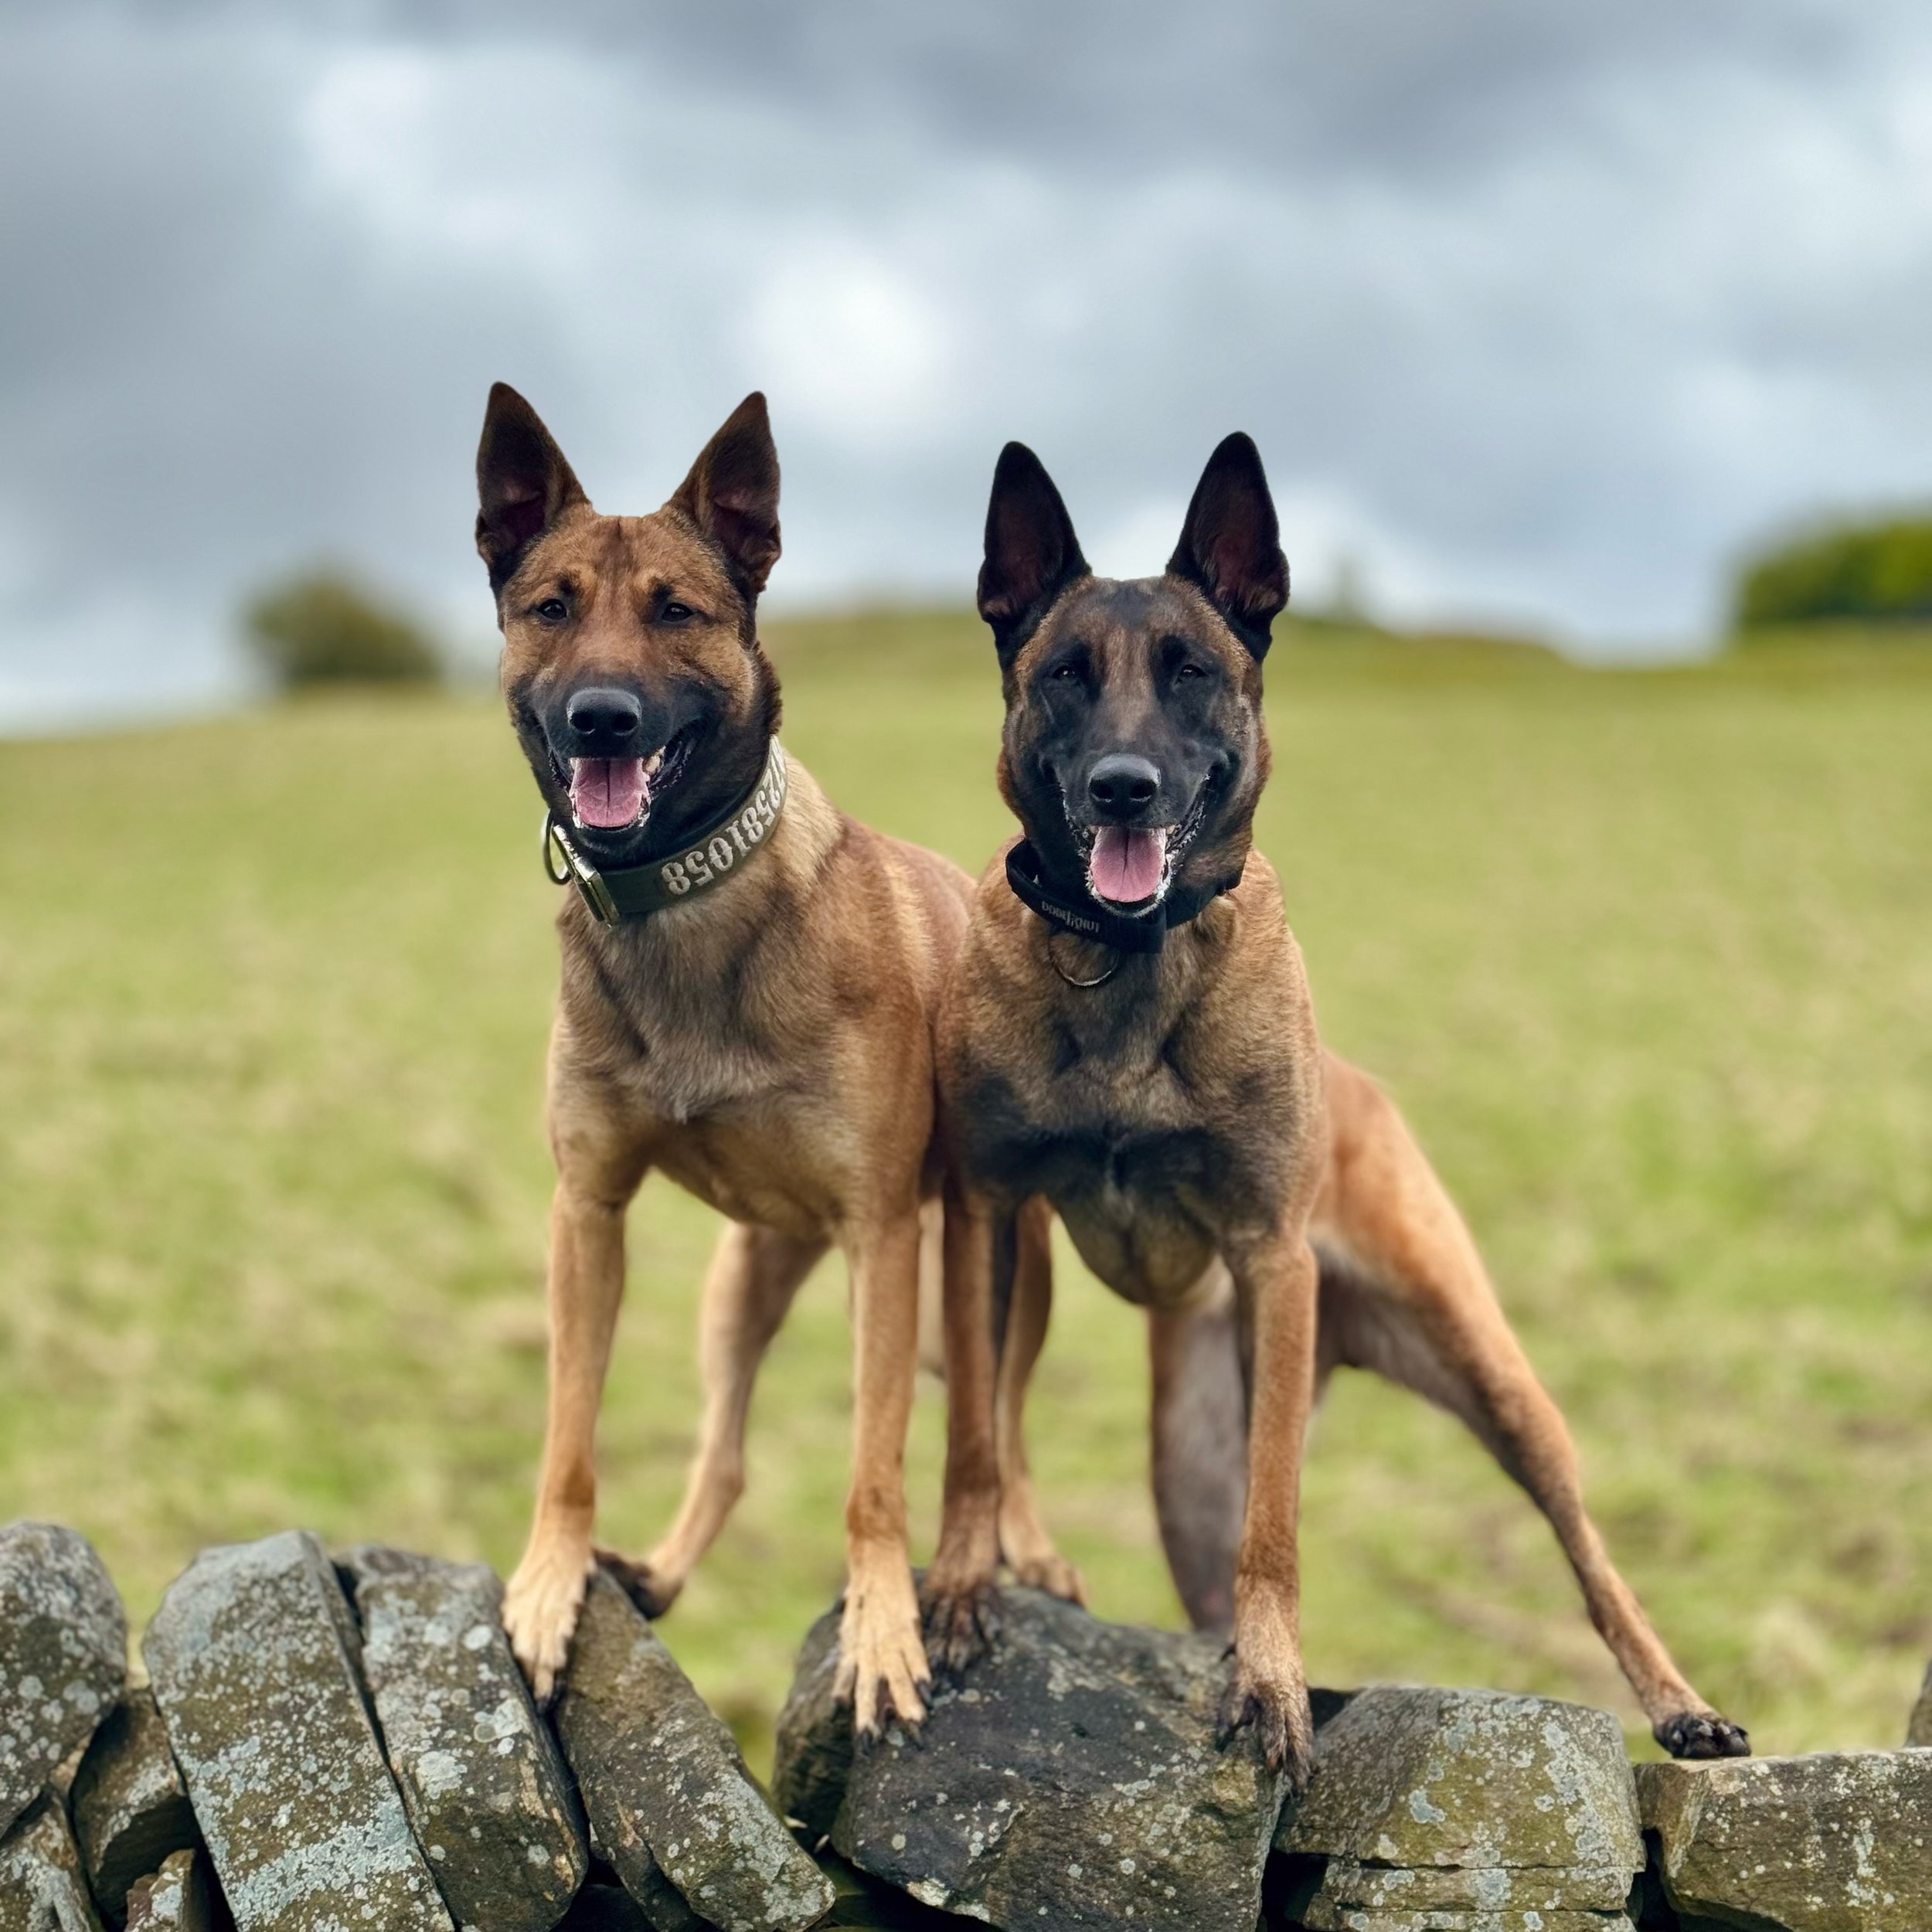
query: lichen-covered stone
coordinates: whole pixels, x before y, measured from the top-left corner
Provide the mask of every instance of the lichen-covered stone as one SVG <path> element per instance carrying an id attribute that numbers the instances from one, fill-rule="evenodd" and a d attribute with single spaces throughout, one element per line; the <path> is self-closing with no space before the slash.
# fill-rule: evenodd
<path id="1" fill-rule="evenodd" d="M 251 1543 L 207 1550 L 168 1589 L 142 1645 L 154 1692 L 230 1910 L 245 1932 L 452 1932 L 452 1923 L 410 1828 L 401 1799 L 379 1747 L 355 1672 L 354 1621 L 321 1544 L 308 1532 L 289 1532 Z"/>
<path id="2" fill-rule="evenodd" d="M 549 1731 L 536 1710 L 501 1625 L 502 1584 L 488 1568 L 364 1546 L 346 1553 L 338 1564 L 353 1589 L 361 1626 L 363 1669 L 390 1766 L 443 1896 L 460 1927 L 488 1932 L 550 1932 L 585 1878 L 589 1857 L 573 1793 Z"/>
<path id="3" fill-rule="evenodd" d="M 1757 1927 L 1759 1932 L 1923 1932 L 1932 1925 L 1932 1753 L 1909 1749 L 1692 1763 L 1648 1763 L 1637 1767 L 1644 1826 L 1658 1835 L 1661 1877 L 1671 1906 L 1681 1915 Z"/>
<path id="4" fill-rule="evenodd" d="M 850 1932 L 958 1932 L 965 1921 L 954 1915 L 923 1904 L 903 1892 L 870 1876 L 827 1849 L 821 1849 L 818 1860 L 834 1886 L 835 1898 L 832 1910 L 820 1923 L 824 1932 L 842 1927 Z"/>
<path id="5" fill-rule="evenodd" d="M 1487 1691 L 1378 1686 L 1361 1692 L 1318 1735 L 1317 1774 L 1302 1804 L 1284 1818 L 1275 1843 L 1284 1858 L 1303 1862 L 1317 1881 L 1300 1914 L 1313 1932 L 1529 1932 L 1618 1922 L 1644 1857 L 1634 1785 L 1619 1726 L 1610 1713 L 1578 1706 Z"/>
<path id="6" fill-rule="evenodd" d="M 1905 1742 L 1907 1747 L 1932 1747 L 1932 1665 L 1928 1665 L 1917 1703 L 1910 1719 Z"/>
<path id="7" fill-rule="evenodd" d="M 829 1614 L 815 1623 L 802 1646 L 791 1689 L 776 1723 L 773 1797 L 786 1816 L 801 1825 L 808 1842 L 815 1845 L 830 1837 L 846 1791 L 855 1753 L 850 1704 L 842 1706 L 836 1699 L 838 1617 Z"/>
<path id="8" fill-rule="evenodd" d="M 93 1547 L 75 1531 L 24 1520 L 0 1529 L 0 1835 L 34 1801 L 60 1765 L 84 1743 L 120 1696 L 126 1679 L 127 1637 L 124 1615 L 117 1594 Z"/>
<path id="9" fill-rule="evenodd" d="M 0 1839 L 0 1928 L 5 1932 L 102 1932 L 64 1813 L 56 1800 L 47 1794 L 28 1809 Z"/>
<path id="10" fill-rule="evenodd" d="M 157 1871 L 137 1881 L 127 1893 L 128 1932 L 214 1932 L 215 1923 L 204 1852 L 183 1849 L 168 1856 Z"/>
<path id="11" fill-rule="evenodd" d="M 1576 1705 L 1490 1691 L 1379 1686 L 1362 1691 L 1319 1734 L 1317 1774 L 1303 1802 L 1281 1820 L 1277 1849 L 1394 1866 L 1621 1870 L 1618 1901 L 1645 1860 L 1634 1786 L 1619 1726 L 1611 1713 Z"/>
<path id="12" fill-rule="evenodd" d="M 76 1775 L 68 1797 L 74 1832 L 93 1892 L 111 1917 L 118 1917 L 120 1904 L 138 1880 L 158 1872 L 171 1854 L 194 1848 L 201 1838 L 151 1690 L 131 1691 L 96 1733 Z"/>
<path id="13" fill-rule="evenodd" d="M 1625 1913 L 1515 1907 L 1502 1910 L 1450 1908 L 1379 1909 L 1339 1906 L 1318 1896 L 1301 1923 L 1308 1932 L 1629 1932 L 1631 1921 Z"/>
<path id="14" fill-rule="evenodd" d="M 576 1775 L 597 1852 L 611 1862 L 634 1896 L 645 1900 L 657 1872 L 668 1879 L 694 1913 L 730 1932 L 774 1932 L 812 1925 L 832 1904 L 831 1886 L 794 1842 L 747 1774 L 736 1745 L 619 1585 L 600 1572 L 591 1579 L 555 1717 L 565 1757 Z"/>
<path id="15" fill-rule="evenodd" d="M 1284 1788 L 1245 1737 L 1224 1750 L 1216 1744 L 1215 1716 L 1227 1680 L 1223 1645 L 1215 1638 L 1110 1625 L 1046 1594 L 1016 1588 L 1005 1592 L 1000 1640 L 956 1687 L 939 1690 L 917 1742 L 893 1729 L 878 1748 L 853 1756 L 829 1833 L 839 1854 L 929 1906 L 1039 1931 L 1131 1927 L 1138 1932 L 1253 1932 L 1260 1906 L 1262 1874 Z M 839 1749 L 832 1733 L 852 1720 L 830 1700 L 836 1614 L 822 1618 L 807 1639 L 781 1730 L 777 1795 L 791 1815 L 822 1824 L 836 1778 Z"/>
<path id="16" fill-rule="evenodd" d="M 644 1923 L 655 1932 L 707 1932 L 708 1922 L 689 1908 L 683 1896 L 642 1845 L 634 1846 L 625 1859 L 625 1877 L 619 1881 L 613 1862 L 600 1851 L 594 1828 L 591 1833 L 593 1849 L 603 1866 L 611 1886 L 622 1892 Z M 580 1901 L 598 1885 L 596 1878 L 578 1894 Z"/>

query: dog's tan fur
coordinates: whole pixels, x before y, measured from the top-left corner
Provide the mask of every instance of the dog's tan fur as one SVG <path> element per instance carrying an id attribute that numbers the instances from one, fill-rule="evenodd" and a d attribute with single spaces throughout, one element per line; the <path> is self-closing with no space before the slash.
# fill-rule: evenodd
<path id="1" fill-rule="evenodd" d="M 943 975 L 962 934 L 969 881 L 945 859 L 871 831 L 838 811 L 794 759 L 786 804 L 760 852 L 716 889 L 636 923 L 607 929 L 569 892 L 557 916 L 563 971 L 549 1059 L 548 1123 L 559 1177 L 550 1221 L 549 1418 L 534 1522 L 505 1603 L 505 1624 L 538 1692 L 548 1693 L 562 1670 L 594 1556 L 594 1434 L 624 1281 L 626 1207 L 648 1172 L 659 1170 L 728 1217 L 704 1286 L 700 1345 L 705 1410 L 685 1503 L 669 1532 L 641 1563 L 607 1558 L 652 1614 L 669 1606 L 740 1494 L 746 1414 L 757 1365 L 807 1272 L 835 1243 L 849 1259 L 855 1351 L 853 1470 L 846 1516 L 849 1570 L 840 1681 L 866 1730 L 892 1712 L 917 1722 L 927 1675 L 906 1551 L 902 1458 L 915 1368 L 922 1202 L 936 1205 L 932 1029 Z M 762 397 L 747 400 L 662 510 L 638 518 L 597 515 L 526 403 L 499 389 L 485 437 L 482 548 L 500 573 L 504 691 L 526 743 L 547 699 L 587 679 L 699 680 L 719 708 L 715 743 L 755 778 L 777 720 L 777 681 L 755 633 L 755 596 L 777 552 L 775 457 L 770 462 L 768 541 L 733 475 L 769 450 Z M 570 623 L 541 622 L 537 607 L 567 591 Z M 653 620 L 669 597 L 696 615 L 673 628 Z M 525 549 L 505 549 L 541 519 Z"/>
<path id="2" fill-rule="evenodd" d="M 1040 779 L 1053 703 L 1049 665 L 1073 655 L 1116 743 L 1128 745 L 1161 700 L 1155 666 L 1184 647 L 1226 694 L 1213 724 L 1236 759 L 1233 792 L 1185 863 L 1240 883 L 1170 934 L 1158 955 L 1120 953 L 1053 930 L 1009 889 L 1002 856 L 983 875 L 939 1019 L 942 1130 L 948 1154 L 946 1278 L 950 1422 L 944 1529 L 926 1590 L 934 1662 L 960 1668 L 985 1641 L 1002 1549 L 1025 1580 L 1073 1587 L 1014 1475 L 1023 1468 L 1019 1414 L 1044 1318 L 1040 1287 L 1022 1260 L 1000 1260 L 1007 1217 L 1039 1213 L 1042 1189 L 1096 1274 L 1148 1313 L 1154 1359 L 1155 1492 L 1177 1579 L 1199 1622 L 1232 1619 L 1236 1651 L 1226 1720 L 1257 1725 L 1270 1760 L 1304 1779 L 1313 1743 L 1299 1644 L 1297 1523 L 1303 1440 L 1323 1381 L 1338 1364 L 1375 1369 L 1460 1415 L 1547 1515 L 1577 1574 L 1591 1616 L 1662 1739 L 1685 1755 L 1742 1750 L 1743 1737 L 1695 1692 L 1654 1633 L 1584 1511 L 1571 1439 L 1508 1325 L 1465 1226 L 1391 1103 L 1368 1077 L 1324 1049 L 1275 872 L 1249 845 L 1252 811 L 1268 765 L 1260 700 L 1266 598 L 1259 647 L 1237 635 L 1243 543 L 1272 553 L 1249 560 L 1264 580 L 1278 562 L 1271 510 L 1249 506 L 1247 528 L 1196 529 L 1205 481 L 1180 553 L 1199 568 L 1131 585 L 1089 577 L 1071 537 L 1015 538 L 1015 526 L 1064 511 L 1025 451 L 1009 491 L 996 483 L 981 599 L 998 631 L 1033 599 L 1032 615 L 1002 638 L 1008 715 L 1000 764 L 1002 791 L 1036 840 L 1059 796 Z M 1247 1480 L 1238 1469 L 1246 1381 Z M 999 600 L 1015 571 L 1024 594 Z"/>

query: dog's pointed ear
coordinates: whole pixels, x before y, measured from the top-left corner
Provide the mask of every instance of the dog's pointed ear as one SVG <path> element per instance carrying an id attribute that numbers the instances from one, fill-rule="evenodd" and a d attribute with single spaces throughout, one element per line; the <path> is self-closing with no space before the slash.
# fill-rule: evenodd
<path id="1" fill-rule="evenodd" d="M 996 464 L 985 526 L 984 559 L 978 583 L 978 608 L 992 630 L 1002 665 L 1006 665 L 1061 590 L 1089 571 L 1063 500 L 1037 456 L 1024 444 L 1015 441 L 1006 444 Z"/>
<path id="2" fill-rule="evenodd" d="M 1265 655 L 1270 644 L 1271 622 L 1289 601 L 1289 566 L 1280 546 L 1277 516 L 1257 449 L 1249 436 L 1239 432 L 1226 437 L 1212 454 L 1193 494 L 1179 544 L 1167 566 L 1169 573 L 1195 584 L 1206 595 L 1257 660 Z"/>
<path id="3" fill-rule="evenodd" d="M 529 403 L 509 385 L 497 382 L 491 389 L 477 461 L 480 508 L 476 529 L 476 545 L 487 566 L 492 590 L 501 590 L 534 540 L 572 506 L 588 502 L 560 450 Z"/>
<path id="4" fill-rule="evenodd" d="M 781 551 L 779 518 L 780 470 L 764 395 L 756 391 L 747 396 L 713 437 L 667 506 L 681 511 L 704 534 L 721 546 L 733 570 L 753 597 L 762 590 Z"/>

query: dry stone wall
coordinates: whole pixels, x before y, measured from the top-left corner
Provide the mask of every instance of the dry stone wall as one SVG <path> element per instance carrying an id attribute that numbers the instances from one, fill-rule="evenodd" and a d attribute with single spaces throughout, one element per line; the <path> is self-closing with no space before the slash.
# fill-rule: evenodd
<path id="1" fill-rule="evenodd" d="M 150 1684 L 129 1688 L 121 1607 L 93 1550 L 71 1531 L 19 1523 L 0 1531 L 0 1932 L 801 1932 L 813 1925 L 934 1932 L 969 1923 L 1072 1932 L 1932 1932 L 1932 1726 L 1922 1702 L 1905 1750 L 1633 1767 L 1609 1713 L 1497 1692 L 1385 1686 L 1315 1695 L 1318 1773 L 1296 1803 L 1242 1740 L 1223 1749 L 1213 1733 L 1225 1659 L 1209 1639 L 1107 1624 L 1036 1592 L 1009 1590 L 998 1645 L 957 1685 L 938 1691 L 924 1730 L 857 1750 L 835 1697 L 836 1613 L 808 1634 L 781 1723 L 774 1794 L 751 1779 L 733 1741 L 616 1580 L 596 1575 L 556 1709 L 536 1711 L 500 1630 L 501 1586 L 488 1570 L 369 1546 L 332 1554 L 299 1531 L 204 1553 L 166 1594 L 141 1645 Z"/>

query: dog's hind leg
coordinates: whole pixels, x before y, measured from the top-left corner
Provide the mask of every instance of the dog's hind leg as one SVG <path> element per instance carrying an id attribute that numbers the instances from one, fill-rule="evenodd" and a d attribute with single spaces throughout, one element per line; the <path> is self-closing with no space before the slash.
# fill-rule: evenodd
<path id="1" fill-rule="evenodd" d="M 823 1240 L 803 1240 L 764 1228 L 732 1223 L 719 1236 L 703 1285 L 700 1314 L 699 1359 L 704 1401 L 699 1439 L 681 1508 L 669 1531 L 642 1563 L 602 1551 L 599 1558 L 649 1617 L 660 1616 L 677 1597 L 695 1566 L 716 1538 L 743 1491 L 744 1436 L 753 1384 L 764 1354 L 784 1321 L 799 1287 L 829 1244 Z"/>
<path id="2" fill-rule="evenodd" d="M 1315 1215 L 1313 1236 L 1323 1256 L 1322 1315 L 1338 1360 L 1378 1371 L 1460 1417 L 1530 1495 L 1550 1522 L 1580 1583 L 1591 1618 L 1644 1708 L 1658 1740 L 1678 1757 L 1745 1755 L 1747 1736 L 1699 1696 L 1676 1666 L 1611 1559 L 1583 1505 L 1577 1457 L 1566 1427 L 1509 1328 L 1467 1228 L 1392 1103 L 1362 1073 L 1331 1060 L 1328 1081 L 1334 1134 L 1332 1165 Z"/>
<path id="3" fill-rule="evenodd" d="M 1226 1630 L 1233 1622 L 1234 1579 L 1247 1494 L 1247 1396 L 1241 1364 L 1233 1283 L 1224 1263 L 1216 1259 L 1182 1308 L 1149 1309 L 1148 1335 L 1151 1368 L 1151 1464 L 1154 1497 L 1162 1539 L 1175 1586 L 1195 1628 Z"/>
<path id="4" fill-rule="evenodd" d="M 1024 1437 L 1024 1410 L 1027 1387 L 1047 1333 L 1052 1305 L 1051 1209 L 1043 1199 L 1037 1198 L 1021 1206 L 1015 1215 L 1012 1291 L 1001 1345 L 996 1401 L 996 1421 L 1001 1493 L 998 1531 L 1001 1553 L 1018 1582 L 1080 1604 L 1085 1601 L 1084 1587 L 1077 1569 L 1058 1553 L 1040 1516 L 1029 1471 Z"/>

